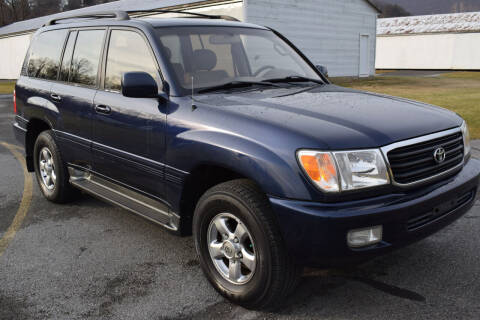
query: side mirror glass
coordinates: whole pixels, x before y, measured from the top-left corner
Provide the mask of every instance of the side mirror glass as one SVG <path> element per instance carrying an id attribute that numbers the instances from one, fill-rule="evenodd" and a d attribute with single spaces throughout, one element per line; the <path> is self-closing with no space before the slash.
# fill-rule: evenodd
<path id="1" fill-rule="evenodd" d="M 122 75 L 121 85 L 122 87 L 122 92 L 123 96 L 127 97 L 136 98 L 155 98 L 159 96 L 158 87 L 157 83 L 151 75 L 145 72 L 127 72 Z"/>
<path id="2" fill-rule="evenodd" d="M 327 67 L 326 67 L 322 65 L 318 65 L 316 66 L 318 70 L 318 71 L 324 75 L 326 77 L 328 77 L 328 71 Z"/>

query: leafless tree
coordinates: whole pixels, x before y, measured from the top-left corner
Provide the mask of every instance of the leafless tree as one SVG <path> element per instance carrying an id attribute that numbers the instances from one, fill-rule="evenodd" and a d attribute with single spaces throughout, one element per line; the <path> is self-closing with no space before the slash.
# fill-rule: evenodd
<path id="1" fill-rule="evenodd" d="M 382 18 L 396 17 L 411 16 L 411 13 L 406 10 L 401 6 L 396 4 L 392 4 L 379 0 L 373 0 L 373 1 L 382 12 L 383 13 L 379 16 Z"/>
<path id="2" fill-rule="evenodd" d="M 37 17 L 52 14 L 63 11 L 76 9 L 88 6 L 109 2 L 114 0 L 0 0 L 0 26 L 23 20 Z"/>

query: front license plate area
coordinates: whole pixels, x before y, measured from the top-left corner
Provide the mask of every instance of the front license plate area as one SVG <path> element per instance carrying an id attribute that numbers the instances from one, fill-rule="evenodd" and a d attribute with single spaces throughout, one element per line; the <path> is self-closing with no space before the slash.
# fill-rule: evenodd
<path id="1" fill-rule="evenodd" d="M 416 230 L 437 219 L 448 214 L 462 205 L 473 200 L 475 193 L 474 189 L 470 191 L 465 193 L 458 197 L 454 198 L 439 205 L 434 207 L 432 210 L 426 213 L 414 216 L 409 219 L 406 226 L 408 231 L 412 231 Z"/>

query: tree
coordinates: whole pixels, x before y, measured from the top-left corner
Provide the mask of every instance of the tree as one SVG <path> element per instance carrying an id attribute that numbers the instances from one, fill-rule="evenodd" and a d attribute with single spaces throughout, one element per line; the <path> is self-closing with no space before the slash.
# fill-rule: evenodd
<path id="1" fill-rule="evenodd" d="M 71 10 L 78 9 L 82 7 L 82 0 L 68 0 L 64 5 L 62 9 L 65 11 Z"/>
<path id="2" fill-rule="evenodd" d="M 0 25 L 5 25 L 17 21 L 26 19 L 30 17 L 31 13 L 31 9 L 28 0 L 0 0 Z"/>
<path id="3" fill-rule="evenodd" d="M 385 5 L 382 18 L 393 17 L 398 17 L 411 16 L 412 14 L 404 9 L 404 8 L 398 5 L 392 5 L 386 4 L 388 5 Z"/>
<path id="4" fill-rule="evenodd" d="M 108 2 L 115 0 L 0 0 L 0 27 L 11 23 L 28 19 L 52 14 L 64 11 L 71 10 Z"/>
<path id="5" fill-rule="evenodd" d="M 398 17 L 411 16 L 412 14 L 399 5 L 386 3 L 382 1 L 376 0 L 374 0 L 375 5 L 382 11 L 381 18 Z"/>
<path id="6" fill-rule="evenodd" d="M 452 5 L 451 12 L 454 13 L 471 12 L 480 10 L 480 4 L 477 2 L 473 3 L 473 1 L 457 1 Z"/>

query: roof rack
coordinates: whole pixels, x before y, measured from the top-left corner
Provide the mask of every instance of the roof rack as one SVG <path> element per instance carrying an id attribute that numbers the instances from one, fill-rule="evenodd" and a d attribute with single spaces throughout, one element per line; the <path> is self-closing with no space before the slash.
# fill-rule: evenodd
<path id="1" fill-rule="evenodd" d="M 197 18 L 216 19 L 220 19 L 230 21 L 236 21 L 238 22 L 239 20 L 231 16 L 225 15 L 213 15 L 198 13 L 179 10 L 149 9 L 151 10 L 137 10 L 125 11 L 129 14 L 139 14 L 144 16 L 149 14 L 152 13 L 172 13 L 189 15 L 193 16 L 189 18 Z"/>
<path id="2" fill-rule="evenodd" d="M 77 18 L 84 19 L 93 19 L 112 18 L 115 20 L 129 20 L 130 18 L 127 12 L 123 11 L 107 11 L 103 12 L 98 12 L 86 14 L 66 16 L 64 17 L 60 17 L 51 19 L 43 26 L 48 26 L 57 24 L 58 21 L 64 20 L 77 19 Z"/>
<path id="3" fill-rule="evenodd" d="M 119 21 L 126 20 L 130 20 L 129 14 L 137 14 L 140 16 L 146 16 L 153 13 L 166 13 L 183 14 L 188 15 L 193 18 L 220 19 L 230 21 L 240 21 L 232 16 L 224 15 L 212 15 L 192 12 L 177 10 L 149 9 L 151 10 L 142 10 L 120 11 L 111 11 L 97 12 L 85 14 L 65 16 L 51 19 L 43 26 L 49 26 L 54 25 L 63 20 L 80 19 L 97 19 L 110 18 Z"/>

